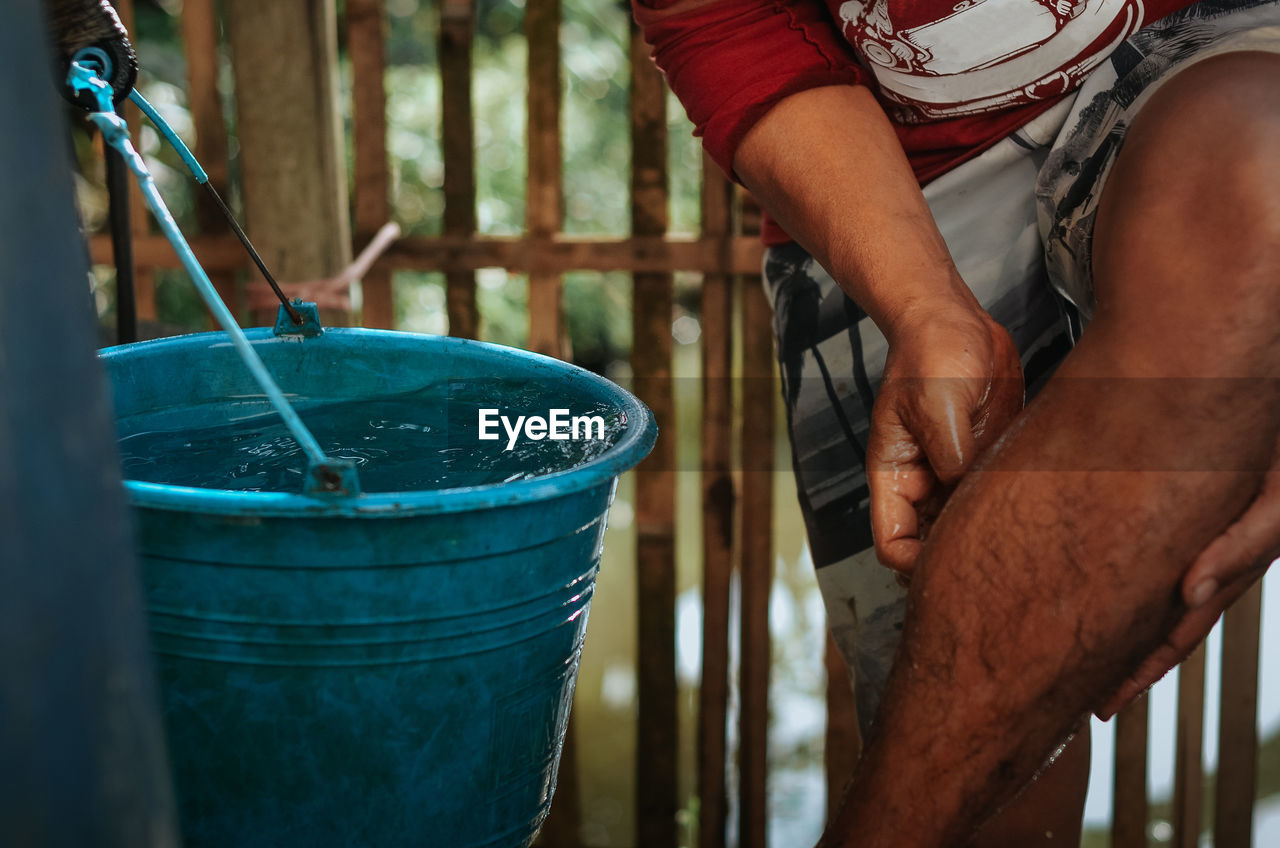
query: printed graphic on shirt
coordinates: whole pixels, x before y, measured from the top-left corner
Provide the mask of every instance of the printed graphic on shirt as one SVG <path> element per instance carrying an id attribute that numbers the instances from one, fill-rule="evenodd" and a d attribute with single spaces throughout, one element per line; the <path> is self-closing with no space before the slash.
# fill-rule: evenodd
<path id="1" fill-rule="evenodd" d="M 836 11 L 844 35 L 876 77 L 887 101 L 900 107 L 893 116 L 908 123 L 983 112 L 1056 96 L 1071 88 L 1141 24 L 1143 15 L 1142 0 L 962 0 L 954 6 L 895 2 L 891 0 L 846 0 Z M 922 8 L 935 10 L 932 17 L 920 18 Z"/>

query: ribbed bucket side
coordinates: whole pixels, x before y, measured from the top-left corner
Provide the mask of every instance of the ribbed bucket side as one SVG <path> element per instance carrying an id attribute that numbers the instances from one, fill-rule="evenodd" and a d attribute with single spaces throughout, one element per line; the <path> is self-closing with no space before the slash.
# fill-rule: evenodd
<path id="1" fill-rule="evenodd" d="M 244 528 L 243 519 L 141 510 L 142 537 L 154 542 L 143 555 L 150 616 L 186 840 L 191 846 L 506 845 L 528 845 L 549 808 L 598 566 L 609 487 L 548 503 L 509 509 L 505 518 L 514 525 L 552 514 L 576 524 L 589 512 L 595 518 L 568 533 L 521 549 L 486 555 L 463 549 L 451 558 L 408 560 L 407 553 L 441 554 L 440 535 L 456 536 L 456 516 L 429 516 L 391 521 L 328 519 L 300 535 L 331 555 L 315 567 L 305 550 L 253 552 L 252 538 L 300 537 L 284 519 L 264 519 L 238 547 L 234 565 L 207 558 Z M 359 538 L 373 533 L 394 565 L 343 564 L 331 552 L 359 550 Z M 185 538 L 185 549 L 160 541 Z M 389 532 L 398 551 L 387 550 Z"/>

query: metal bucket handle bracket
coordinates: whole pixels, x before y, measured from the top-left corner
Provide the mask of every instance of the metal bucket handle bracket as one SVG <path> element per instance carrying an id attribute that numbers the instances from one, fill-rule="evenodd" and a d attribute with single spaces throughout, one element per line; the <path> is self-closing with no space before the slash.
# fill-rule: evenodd
<path id="1" fill-rule="evenodd" d="M 329 457 L 323 462 L 309 462 L 306 477 L 305 493 L 310 495 L 343 496 L 354 496 L 360 493 L 358 477 L 355 462 Z"/>
<path id="2" fill-rule="evenodd" d="M 275 336 L 300 336 L 306 338 L 316 337 L 322 335 L 324 331 L 320 321 L 318 306 L 313 302 L 305 302 L 298 298 L 294 298 L 291 302 L 292 307 L 301 320 L 301 323 L 295 323 L 293 318 L 283 304 L 279 307 L 273 331 Z"/>
<path id="3" fill-rule="evenodd" d="M 306 476 L 305 493 L 313 495 L 356 495 L 361 493 L 355 462 L 326 456 L 324 461 L 309 461 Z M 324 333 L 317 304 L 294 298 L 290 304 L 302 323 L 295 323 L 293 317 L 283 304 L 279 307 L 273 331 L 277 337 L 299 337 L 303 339 L 319 337 Z"/>

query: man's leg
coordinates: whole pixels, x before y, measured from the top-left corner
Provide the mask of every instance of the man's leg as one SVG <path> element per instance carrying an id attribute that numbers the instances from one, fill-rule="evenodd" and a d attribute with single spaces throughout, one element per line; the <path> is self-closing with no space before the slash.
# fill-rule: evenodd
<path id="1" fill-rule="evenodd" d="M 997 806 L 1018 790 L 1057 746 L 1158 642 L 1182 613 L 1178 583 L 1194 557 L 1248 505 L 1272 456 L 1280 414 L 1280 173 L 1274 157 L 1280 143 L 1280 56 L 1241 52 L 1203 61 L 1180 73 L 1153 96 L 1133 125 L 1106 188 L 1095 231 L 1094 270 L 1098 309 L 1080 344 L 983 466 L 959 487 L 933 531 L 914 577 L 904 642 L 846 806 L 829 831 L 828 844 L 926 847 L 958 844 Z"/>
<path id="2" fill-rule="evenodd" d="M 971 848 L 1076 848 L 1080 845 L 1091 758 L 1089 730 L 1086 726 L 1025 791 L 984 824 L 970 844 Z"/>

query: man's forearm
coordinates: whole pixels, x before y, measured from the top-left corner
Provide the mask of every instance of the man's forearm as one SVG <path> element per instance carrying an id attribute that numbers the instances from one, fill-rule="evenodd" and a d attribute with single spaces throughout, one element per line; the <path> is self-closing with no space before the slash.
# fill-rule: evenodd
<path id="1" fill-rule="evenodd" d="M 734 157 L 734 169 L 762 206 L 821 264 L 888 337 L 901 317 L 914 310 L 981 309 L 957 272 L 891 124 L 870 92 L 862 87 L 838 86 L 812 89 L 791 96 L 772 109 L 747 134 Z"/>

